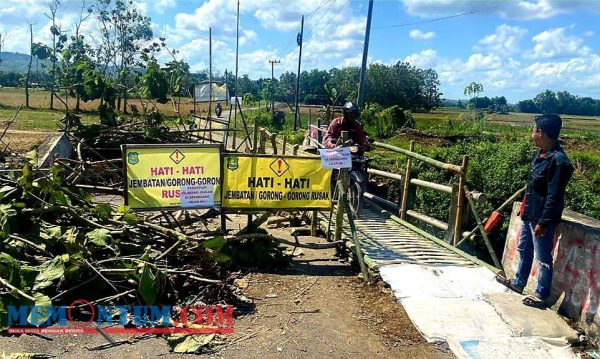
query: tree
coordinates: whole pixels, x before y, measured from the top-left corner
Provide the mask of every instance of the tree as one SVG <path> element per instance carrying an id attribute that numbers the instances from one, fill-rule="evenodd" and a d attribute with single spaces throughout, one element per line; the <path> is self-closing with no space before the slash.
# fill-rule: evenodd
<path id="1" fill-rule="evenodd" d="M 0 34 L 0 65 L 2 62 L 2 48 L 5 40 L 5 36 L 4 38 L 1 32 Z"/>
<path id="2" fill-rule="evenodd" d="M 330 77 L 327 83 L 330 88 L 336 88 L 337 94 L 338 104 L 341 104 L 342 102 L 351 100 L 354 101 L 357 97 L 358 85 L 360 74 L 360 69 L 357 67 L 348 67 L 341 69 L 335 68 L 329 69 Z M 367 89 L 370 87 L 367 81 Z"/>
<path id="3" fill-rule="evenodd" d="M 52 64 L 51 74 L 50 91 L 51 91 L 50 98 L 50 109 L 54 109 L 55 83 L 56 74 L 57 52 L 57 39 L 61 34 L 60 27 L 56 23 L 56 17 L 58 10 L 60 6 L 60 0 L 52 0 L 48 3 L 49 13 L 44 15 L 53 23 L 50 28 L 52 35 L 53 39 L 52 54 L 51 58 Z"/>
<path id="4" fill-rule="evenodd" d="M 484 91 L 482 84 L 474 82 L 472 82 L 464 88 L 464 95 L 467 95 L 473 98 L 474 97 L 478 97 L 478 95 Z"/>
<path id="5" fill-rule="evenodd" d="M 502 113 L 504 114 L 508 112 L 508 106 L 506 98 L 503 96 L 499 96 L 501 97 L 493 97 L 491 100 L 491 109 L 495 112 Z"/>
<path id="6" fill-rule="evenodd" d="M 397 105 L 405 109 L 428 112 L 437 107 L 441 104 L 441 93 L 439 90 L 439 82 L 436 71 L 432 69 L 424 70 L 403 62 L 398 62 L 394 65 L 388 66 L 381 64 L 374 64 L 370 65 L 367 74 L 367 90 L 365 97 L 365 102 L 377 103 L 386 107 Z"/>
<path id="7" fill-rule="evenodd" d="M 30 57 L 28 67 L 25 83 L 26 106 L 26 107 L 30 108 L 29 95 L 29 88 L 31 76 L 31 69 L 34 53 L 33 34 L 33 30 L 32 26 L 34 26 L 30 23 L 29 22 L 30 34 Z"/>
<path id="8" fill-rule="evenodd" d="M 556 93 L 557 105 L 557 112 L 565 114 L 572 114 L 578 111 L 577 106 L 579 101 L 577 97 L 572 95 L 566 91 L 559 91 Z"/>
<path id="9" fill-rule="evenodd" d="M 98 50 L 99 62 L 104 64 L 103 71 L 106 75 L 110 63 L 117 69 L 117 82 L 122 94 L 118 98 L 117 108 L 121 108 L 121 99 L 123 103 L 123 107 L 125 114 L 127 111 L 127 93 L 132 77 L 131 68 L 136 65 L 137 57 L 142 50 L 147 53 L 160 50 L 160 45 L 155 42 L 146 47 L 146 43 L 153 37 L 150 18 L 143 15 L 132 1 L 114 0 L 98 0 L 98 17 L 102 42 Z"/>
<path id="10" fill-rule="evenodd" d="M 329 97 L 325 88 L 326 83 L 330 78 L 329 71 L 314 69 L 309 72 L 303 70 L 301 77 L 301 93 L 304 94 L 302 103 L 314 105 L 324 105 L 328 103 Z"/>
<path id="11" fill-rule="evenodd" d="M 293 113 L 295 105 L 296 81 L 296 74 L 291 72 L 284 72 L 280 77 L 279 83 L 276 89 L 276 96 L 277 101 L 285 102 Z"/>
<path id="12" fill-rule="evenodd" d="M 475 97 L 471 98 L 468 102 L 467 107 L 471 109 L 487 109 L 492 108 L 493 103 L 491 99 L 486 96 L 482 96 L 484 97 Z"/>
<path id="13" fill-rule="evenodd" d="M 542 113 L 558 113 L 558 102 L 555 93 L 547 89 L 545 91 L 536 95 L 533 100 Z"/>
<path id="14" fill-rule="evenodd" d="M 524 101 L 519 101 L 517 104 L 517 108 L 519 112 L 530 113 L 538 113 L 541 111 L 540 110 L 536 103 L 532 100 L 522 100 Z"/>

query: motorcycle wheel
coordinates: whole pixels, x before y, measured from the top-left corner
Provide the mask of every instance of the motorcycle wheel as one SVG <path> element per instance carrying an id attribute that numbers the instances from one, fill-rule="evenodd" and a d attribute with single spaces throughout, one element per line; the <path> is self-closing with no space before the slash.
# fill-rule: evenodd
<path id="1" fill-rule="evenodd" d="M 354 180 L 350 180 L 350 185 L 348 190 L 349 198 L 348 198 L 351 211 L 354 218 L 359 218 L 360 213 L 362 209 L 363 203 L 364 202 L 363 195 L 365 191 L 363 186 L 361 183 Z"/>

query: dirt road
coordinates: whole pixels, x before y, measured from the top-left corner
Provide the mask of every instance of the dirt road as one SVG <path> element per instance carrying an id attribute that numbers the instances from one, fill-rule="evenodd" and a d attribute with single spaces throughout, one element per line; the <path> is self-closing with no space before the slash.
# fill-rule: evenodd
<path id="1" fill-rule="evenodd" d="M 333 250 L 306 250 L 300 255 L 295 257 L 291 265 L 283 270 L 270 272 L 252 272 L 236 282 L 255 303 L 255 310 L 235 319 L 236 332 L 224 338 L 224 344 L 216 345 L 202 356 L 213 358 L 429 358 L 453 358 L 448 350 L 426 343 L 408 319 L 401 305 L 397 304 L 388 290 L 379 285 L 367 286 L 357 277 L 354 269 L 334 257 Z M 97 351 L 90 351 L 84 347 L 92 347 L 105 343 L 100 335 L 67 336 L 59 335 L 46 339 L 34 336 L 0 337 L 0 352 L 34 352 L 50 354 L 63 358 L 121 358 L 184 357 L 184 355 L 170 354 L 166 341 L 161 338 L 152 338 L 114 348 Z M 303 241 L 323 241 L 316 238 L 304 237 Z"/>

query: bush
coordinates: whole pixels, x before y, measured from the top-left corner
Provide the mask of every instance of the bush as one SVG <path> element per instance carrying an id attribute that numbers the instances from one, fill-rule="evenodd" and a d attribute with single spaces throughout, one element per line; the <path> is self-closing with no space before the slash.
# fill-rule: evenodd
<path id="1" fill-rule="evenodd" d="M 381 110 L 380 105 L 368 105 L 362 113 L 361 118 L 364 122 L 365 130 L 370 133 L 375 137 L 379 139 L 392 137 L 398 130 L 404 126 L 413 128 L 415 127 L 415 123 L 410 112 L 404 110 L 398 106 L 394 106 Z"/>
<path id="2" fill-rule="evenodd" d="M 380 113 L 383 109 L 383 107 L 375 103 L 376 104 L 367 104 L 363 110 L 360 115 L 360 120 L 365 126 L 374 124 L 376 115 Z"/>

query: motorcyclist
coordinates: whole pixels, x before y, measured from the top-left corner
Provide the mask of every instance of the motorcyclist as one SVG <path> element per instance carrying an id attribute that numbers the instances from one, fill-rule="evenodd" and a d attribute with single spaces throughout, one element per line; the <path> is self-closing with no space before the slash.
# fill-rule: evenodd
<path id="1" fill-rule="evenodd" d="M 359 116 L 359 109 L 353 102 L 346 102 L 343 107 L 343 116 L 335 118 L 330 124 L 327 130 L 324 140 L 324 144 L 325 148 L 334 148 L 338 146 L 343 145 L 341 135 L 342 131 L 347 131 L 350 144 L 354 144 L 358 147 L 358 151 L 361 153 L 369 149 L 369 142 L 361 124 L 357 120 Z"/>
<path id="2" fill-rule="evenodd" d="M 222 112 L 222 108 L 220 103 L 217 103 L 215 109 L 215 114 L 218 116 L 216 117 L 220 117 Z"/>

